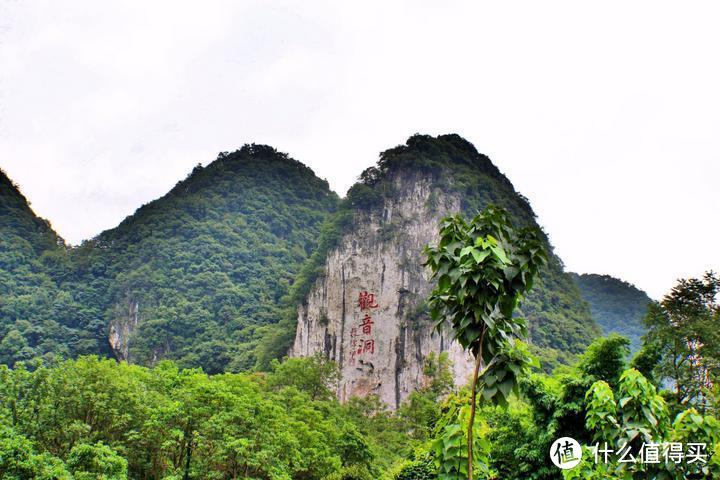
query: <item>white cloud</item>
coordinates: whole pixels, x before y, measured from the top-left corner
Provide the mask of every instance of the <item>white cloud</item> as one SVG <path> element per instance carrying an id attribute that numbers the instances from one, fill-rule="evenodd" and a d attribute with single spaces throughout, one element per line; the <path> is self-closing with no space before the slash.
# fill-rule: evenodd
<path id="1" fill-rule="evenodd" d="M 425 1 L 373 2 L 254 1 L 46 2 L 7 2 L 0 6 L 0 164 L 21 186 L 39 214 L 50 219 L 60 233 L 74 243 L 113 226 L 140 205 L 165 193 L 197 163 L 209 163 L 219 151 L 231 150 L 247 142 L 269 143 L 306 163 L 342 194 L 382 150 L 402 142 L 411 134 L 459 132 L 488 154 L 530 200 L 569 269 L 613 274 L 661 296 L 679 276 L 697 275 L 707 268 L 720 268 L 717 180 L 720 176 L 720 65 L 715 60 L 720 33 L 715 24 L 720 8 L 713 2 L 530 2 Z"/>

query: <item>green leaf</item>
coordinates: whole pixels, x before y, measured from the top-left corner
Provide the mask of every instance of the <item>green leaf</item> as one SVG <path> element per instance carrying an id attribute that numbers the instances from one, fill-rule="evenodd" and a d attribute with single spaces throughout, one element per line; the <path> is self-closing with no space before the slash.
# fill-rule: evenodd
<path id="1" fill-rule="evenodd" d="M 473 249 L 471 252 L 477 264 L 481 263 L 489 256 L 491 252 L 489 250 L 485 250 L 479 251 L 477 249 Z"/>
<path id="2" fill-rule="evenodd" d="M 506 254 L 504 250 L 501 246 L 497 245 L 498 246 L 492 246 L 490 247 L 492 251 L 500 260 L 502 262 L 505 264 L 510 264 L 510 261 L 506 255 Z"/>
<path id="3" fill-rule="evenodd" d="M 490 388 L 485 388 L 482 393 L 482 396 L 488 401 L 489 401 L 494 397 L 498 390 L 498 388 L 496 387 L 488 387 Z"/>
<path id="4" fill-rule="evenodd" d="M 515 383 L 513 379 L 508 379 L 498 385 L 498 387 L 504 396 L 507 397 L 513 388 L 513 387 Z"/>
<path id="5" fill-rule="evenodd" d="M 460 257 L 464 257 L 471 252 L 472 252 L 475 250 L 473 246 L 468 246 L 463 248 L 462 248 L 460 252 Z"/>

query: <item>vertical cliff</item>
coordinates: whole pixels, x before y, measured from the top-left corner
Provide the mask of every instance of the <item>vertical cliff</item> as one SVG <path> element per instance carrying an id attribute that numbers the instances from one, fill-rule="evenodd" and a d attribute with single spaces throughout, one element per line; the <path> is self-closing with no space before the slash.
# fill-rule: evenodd
<path id="1" fill-rule="evenodd" d="M 381 209 L 357 213 L 354 221 L 359 228 L 345 235 L 338 246 L 328 254 L 324 272 L 310 292 L 305 303 L 299 307 L 297 333 L 292 351 L 294 355 L 307 356 L 319 351 L 338 363 L 342 371 L 342 382 L 338 394 L 341 401 L 355 395 L 377 394 L 389 405 L 396 406 L 422 382 L 424 359 L 430 351 L 449 351 L 454 365 L 456 379 L 464 379 L 470 370 L 469 359 L 459 346 L 445 335 L 436 334 L 422 308 L 431 288 L 417 256 L 424 246 L 433 239 L 443 212 L 456 211 L 461 203 L 457 197 L 441 195 L 429 180 L 398 175 L 392 179 L 397 195 L 386 201 Z M 438 208 L 431 208 L 430 199 L 437 195 Z"/>
<path id="2" fill-rule="evenodd" d="M 131 361 L 130 354 L 130 339 L 138 325 L 139 321 L 139 302 L 128 299 L 124 302 L 116 306 L 113 317 L 108 328 L 108 341 L 113 353 L 118 360 L 127 361 Z"/>
<path id="3" fill-rule="evenodd" d="M 466 382 L 471 366 L 470 358 L 447 333 L 437 333 L 426 312 L 425 300 L 432 288 L 423 265 L 422 247 L 435 240 L 441 217 L 461 211 L 470 215 L 492 202 L 508 208 L 518 224 L 534 223 L 534 215 L 527 201 L 513 190 L 512 185 L 485 156 L 479 154 L 471 144 L 455 135 L 436 137 L 412 136 L 407 144 L 384 152 L 377 166 L 364 172 L 360 183 L 351 189 L 338 215 L 350 216 L 350 222 L 337 222 L 336 240 L 322 253 L 321 265 L 315 265 L 316 279 L 309 283 L 297 310 L 297 329 L 290 355 L 307 356 L 319 352 L 338 363 L 343 375 L 337 394 L 343 402 L 352 396 L 376 394 L 391 407 L 396 407 L 414 390 L 423 384 L 424 360 L 430 352 L 448 352 L 453 363 L 455 381 L 459 384 Z M 563 272 L 561 262 L 553 256 L 536 289 L 525 302 L 523 313 L 530 321 L 535 351 L 551 364 L 581 350 L 599 331 L 571 279 Z"/>

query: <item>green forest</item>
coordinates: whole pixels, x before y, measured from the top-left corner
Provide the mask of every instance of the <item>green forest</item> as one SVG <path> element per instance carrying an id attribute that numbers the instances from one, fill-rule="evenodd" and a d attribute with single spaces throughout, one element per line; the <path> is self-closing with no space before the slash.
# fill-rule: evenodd
<path id="1" fill-rule="evenodd" d="M 0 367 L 0 479 L 164 479 L 205 478 L 391 480 L 418 480 L 465 477 L 459 474 L 443 476 L 438 472 L 463 454 L 464 437 L 457 428 L 469 401 L 470 387 L 454 389 L 446 355 L 430 356 L 424 361 L 428 384 L 413 394 L 393 413 L 375 397 L 355 398 L 342 406 L 332 395 L 338 376 L 337 366 L 318 357 L 273 362 L 268 372 L 209 375 L 198 369 L 180 369 L 173 361 L 163 361 L 151 368 L 90 356 L 44 363 L 38 360 Z M 684 390 L 664 388 L 674 373 L 669 367 L 676 358 L 669 353 L 679 335 L 706 335 L 708 323 L 718 325 L 717 278 L 709 276 L 680 284 L 646 316 L 647 336 L 640 353 L 628 360 L 629 339 L 616 335 L 596 339 L 573 365 L 559 367 L 549 376 L 535 366 L 518 377 L 517 393 L 510 394 L 504 406 L 480 399 L 475 425 L 478 479 L 563 479 L 548 457 L 550 443 L 562 433 L 590 446 L 597 439 L 640 445 L 640 441 L 707 443 L 706 463 L 650 465 L 651 469 L 616 463 L 595 465 L 591 460 L 565 472 L 565 478 L 718 478 L 720 463 L 714 449 L 720 439 L 718 412 L 720 392 L 715 384 L 686 382 Z M 715 348 L 702 351 L 702 367 L 713 377 L 719 357 Z M 695 318 L 682 328 L 662 320 L 687 313 L 686 308 L 695 309 Z M 700 291 L 715 303 L 678 306 L 678 300 L 693 297 Z M 682 369 L 687 378 L 698 378 L 687 363 Z"/>
<path id="2" fill-rule="evenodd" d="M 470 216 L 492 203 L 508 209 L 521 225 L 536 225 L 535 216 L 526 198 L 516 192 L 508 179 L 470 143 L 456 135 L 429 136 L 416 134 L 403 145 L 382 152 L 377 166 L 366 169 L 342 201 L 308 167 L 269 146 L 247 145 L 234 153 L 222 153 L 206 167 L 199 165 L 166 195 L 143 206 L 117 226 L 75 247 L 65 245 L 47 222 L 35 216 L 21 192 L 4 174 L 0 174 L 3 237 L 0 246 L 0 292 L 0 361 L 10 364 L 39 356 L 67 358 L 85 354 L 97 354 L 150 366 L 163 359 L 173 359 L 182 367 L 201 367 L 206 373 L 237 372 L 255 368 L 267 369 L 272 358 L 282 358 L 293 340 L 296 306 L 301 303 L 323 266 L 327 252 L 345 235 L 360 227 L 353 221 L 358 212 L 381 209 L 384 201 L 393 196 L 393 181 L 398 175 L 408 179 L 430 178 L 438 191 L 461 196 L 463 213 Z M 549 368 L 572 361 L 600 332 L 571 275 L 564 273 L 561 260 L 552 253 L 544 272 L 523 305 L 522 314 L 528 318 L 534 352 L 542 357 Z M 125 332 L 125 339 L 111 346 L 112 332 Z M 388 224 L 388 231 L 402 227 Z"/>
<path id="3" fill-rule="evenodd" d="M 336 480 L 572 479 L 720 478 L 717 372 L 720 360 L 720 281 L 714 273 L 681 280 L 658 302 L 624 281 L 607 276 L 568 274 L 528 202 L 491 161 L 458 135 L 414 135 L 404 144 L 382 152 L 376 165 L 365 170 L 342 200 L 310 168 L 271 147 L 251 144 L 195 168 L 166 195 L 139 208 L 116 227 L 76 246 L 67 245 L 46 220 L 38 218 L 16 184 L 0 172 L 0 480 L 187 480 L 191 479 Z M 451 335 L 474 360 L 474 373 L 458 383 L 447 351 L 416 359 L 422 373 L 421 385 L 393 410 L 373 394 L 337 401 L 341 367 L 323 356 L 286 358 L 295 335 L 298 306 L 304 302 L 333 248 L 363 226 L 355 220 L 365 213 L 380 216 L 403 182 L 428 182 L 433 192 L 426 206 L 433 210 L 440 194 L 460 199 L 460 208 L 434 227 L 439 241 L 414 254 L 411 262 L 427 270 L 434 292 L 415 306 L 412 321 L 433 323 Z M 704 456 L 694 462 L 624 463 L 615 458 L 595 463 L 593 447 L 603 443 L 638 454 L 648 444 L 705 444 Z M 558 437 L 572 437 L 583 446 L 582 463 L 568 471 L 557 468 L 548 452 Z M 388 220 L 381 227 L 384 238 L 392 238 L 403 226 Z"/>
<path id="4" fill-rule="evenodd" d="M 36 218 L 17 189 L 3 176 L 2 220 L 3 224 L 0 323 L 0 358 L 4 363 L 46 355 L 59 355 L 66 358 L 81 354 L 117 355 L 108 344 L 108 326 L 130 322 L 130 307 L 137 305 L 142 319 L 123 357 L 135 363 L 150 364 L 162 358 L 175 359 L 183 366 L 203 368 L 208 373 L 245 370 L 255 366 L 257 345 L 266 327 L 282 316 L 281 301 L 305 259 L 314 251 L 323 219 L 336 208 L 337 196 L 309 168 L 269 147 L 249 145 L 231 154 L 223 153 L 207 167 L 198 166 L 165 196 L 142 207 L 118 226 L 74 248 L 65 247 L 46 223 Z"/>

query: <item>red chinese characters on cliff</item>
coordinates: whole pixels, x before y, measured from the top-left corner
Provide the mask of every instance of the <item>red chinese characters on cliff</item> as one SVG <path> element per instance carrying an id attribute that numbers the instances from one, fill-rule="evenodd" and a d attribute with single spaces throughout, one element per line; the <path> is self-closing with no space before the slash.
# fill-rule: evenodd
<path id="1" fill-rule="evenodd" d="M 368 310 L 374 308 L 378 308 L 379 306 L 375 301 L 375 295 L 366 291 L 362 291 L 359 295 L 358 302 L 358 306 L 361 311 Z"/>
<path id="2" fill-rule="evenodd" d="M 371 315 L 372 309 L 379 308 L 379 304 L 375 301 L 375 294 L 365 291 L 360 291 L 358 298 L 357 306 L 364 315 L 360 324 L 356 327 L 351 328 L 350 335 L 350 363 L 354 365 L 357 357 L 364 355 L 373 355 L 375 352 L 375 340 L 372 336 L 374 321 Z"/>
<path id="3" fill-rule="evenodd" d="M 363 319 L 361 325 L 360 324 L 363 334 L 368 335 L 372 334 L 372 326 L 374 323 L 372 319 L 369 314 L 366 314 Z"/>

